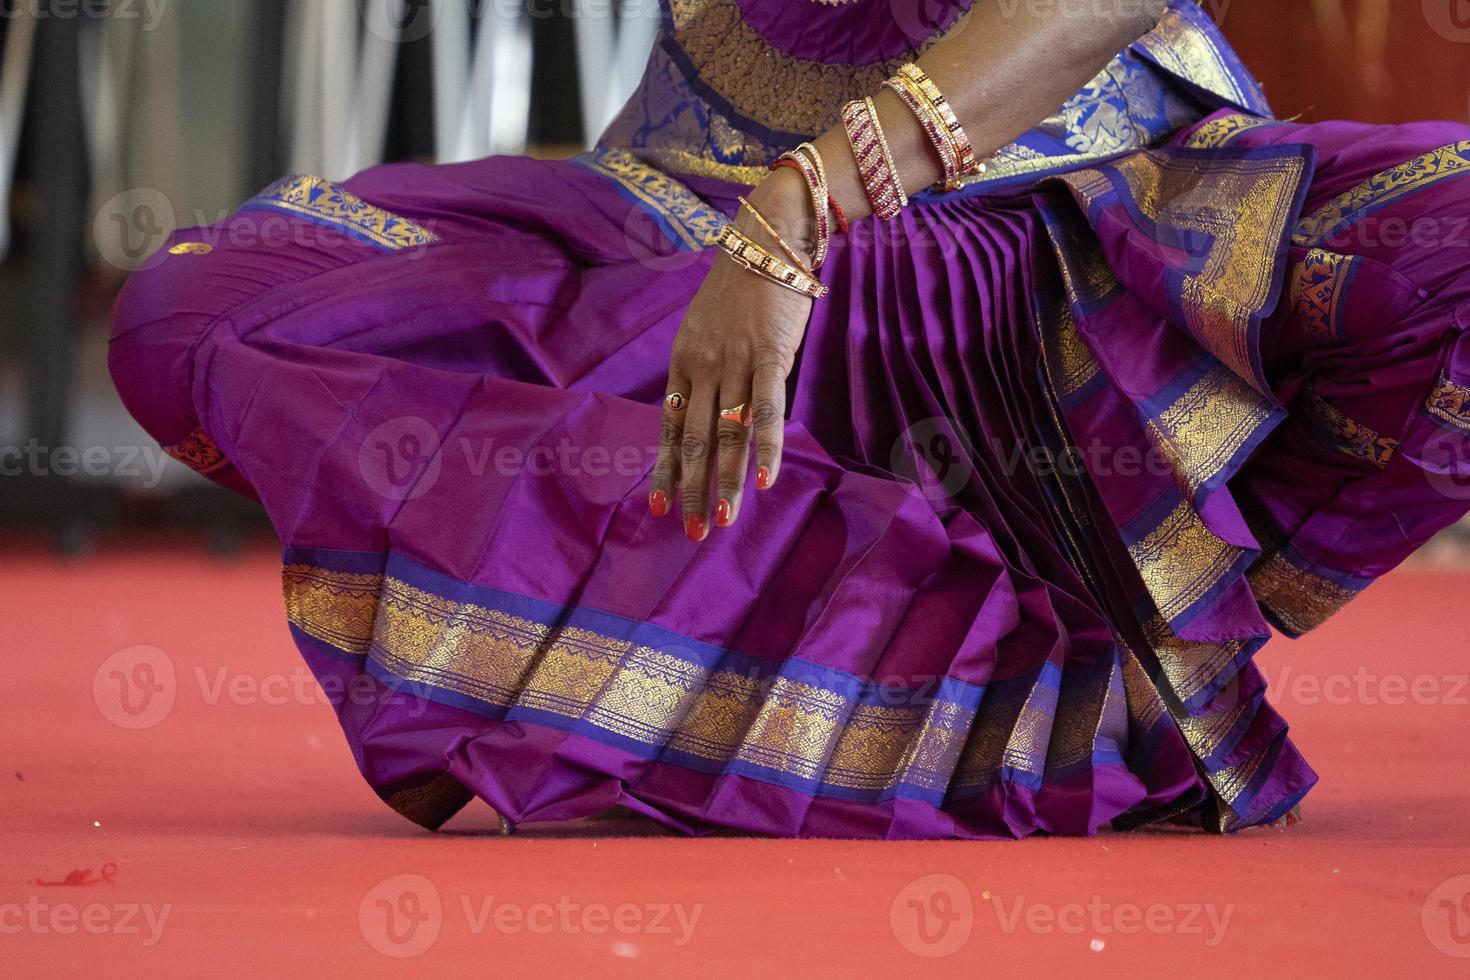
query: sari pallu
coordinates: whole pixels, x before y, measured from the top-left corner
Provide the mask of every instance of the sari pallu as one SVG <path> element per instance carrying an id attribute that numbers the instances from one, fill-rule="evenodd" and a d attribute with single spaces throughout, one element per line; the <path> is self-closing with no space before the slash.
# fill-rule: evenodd
<path id="1" fill-rule="evenodd" d="M 1270 123 L 1245 73 L 1231 68 L 1233 93 L 1159 38 L 1204 38 L 1220 65 L 1233 56 L 1184 3 L 1170 22 L 1125 54 L 1061 116 L 1003 152 L 1033 168 L 918 204 L 887 227 L 866 223 L 833 254 L 791 385 L 791 424 L 779 487 L 747 502 L 738 526 L 696 546 L 646 512 L 645 495 L 669 346 L 740 187 L 696 175 L 677 180 L 618 145 L 559 165 L 505 157 L 442 168 L 378 167 L 340 186 L 309 177 L 282 180 L 215 228 L 184 231 L 120 299 L 111 359 L 127 405 L 178 459 L 262 500 L 285 545 L 284 592 L 293 638 L 329 692 L 365 777 L 395 810 L 432 828 L 477 795 L 515 822 L 575 818 L 621 804 L 683 831 L 910 838 L 1084 834 L 1186 815 L 1217 831 L 1267 823 L 1288 812 L 1313 783 L 1250 661 L 1275 622 L 1312 625 L 1324 610 L 1300 606 L 1321 582 L 1364 584 L 1465 507 L 1423 477 L 1458 478 L 1439 434 L 1470 430 L 1449 386 L 1464 384 L 1454 311 L 1464 288 L 1452 257 L 1330 243 L 1354 271 L 1344 280 L 1302 228 L 1367 183 L 1367 208 L 1464 213 L 1454 177 L 1378 176 L 1466 134 L 1454 127 L 1374 132 Z M 1356 494 L 1415 511 L 1400 540 L 1336 531 Z M 1133 78 L 1128 136 L 1075 146 L 1123 88 Z M 723 94 L 690 55 L 681 71 L 695 117 Z M 1341 446 L 1368 428 L 1396 445 L 1389 467 Z M 704 18 L 743 13 L 749 29 L 774 7 L 709 3 Z M 674 4 L 659 50 L 677 51 L 690 8 Z M 1151 461 L 1139 472 L 1113 465 L 1128 449 Z M 780 43 L 809 59 L 812 32 Z"/>

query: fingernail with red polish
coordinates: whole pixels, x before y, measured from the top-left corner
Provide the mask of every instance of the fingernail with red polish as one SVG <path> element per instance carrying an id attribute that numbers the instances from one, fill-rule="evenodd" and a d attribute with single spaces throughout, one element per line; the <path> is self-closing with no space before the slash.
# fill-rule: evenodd
<path id="1" fill-rule="evenodd" d="M 698 542 L 704 540 L 706 533 L 704 518 L 700 515 L 692 514 L 685 517 L 685 526 L 686 534 L 690 540 Z"/>
<path id="2" fill-rule="evenodd" d="M 733 517 L 731 505 L 728 500 L 721 499 L 718 503 L 715 516 L 717 525 L 723 528 L 729 528 L 733 523 Z"/>
<path id="3" fill-rule="evenodd" d="M 771 484 L 771 477 L 769 468 L 765 466 L 759 466 L 757 472 L 757 487 L 761 490 L 765 490 L 769 488 Z"/>
<path id="4" fill-rule="evenodd" d="M 652 491 L 649 497 L 649 508 L 652 515 L 659 518 L 665 516 L 668 512 L 668 499 L 666 491 Z"/>

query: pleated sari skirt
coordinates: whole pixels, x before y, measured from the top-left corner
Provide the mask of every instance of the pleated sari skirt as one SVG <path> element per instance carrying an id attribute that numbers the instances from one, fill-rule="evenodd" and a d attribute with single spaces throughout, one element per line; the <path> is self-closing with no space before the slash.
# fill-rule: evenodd
<path id="1" fill-rule="evenodd" d="M 283 180 L 213 227 L 182 231 L 132 279 L 118 305 L 111 368 L 128 408 L 177 460 L 262 503 L 282 542 L 284 604 L 292 638 L 332 699 L 364 778 L 400 814 L 435 828 L 477 796 L 514 823 L 575 819 L 621 805 L 682 832 L 889 838 L 1012 838 L 1184 821 L 1222 832 L 1281 820 L 1314 783 L 1252 660 L 1273 629 L 1294 635 L 1319 623 L 1466 509 L 1470 418 L 1470 232 L 1470 130 L 1457 126 L 1292 125 L 1227 109 L 1153 146 L 1021 186 L 926 197 L 892 223 L 862 222 L 834 248 L 791 380 L 785 460 L 775 489 L 748 498 L 738 524 L 696 545 L 646 506 L 671 343 L 742 187 L 664 174 L 617 148 L 558 163 L 503 156 L 454 166 L 380 166 L 339 185 L 307 176 Z"/>

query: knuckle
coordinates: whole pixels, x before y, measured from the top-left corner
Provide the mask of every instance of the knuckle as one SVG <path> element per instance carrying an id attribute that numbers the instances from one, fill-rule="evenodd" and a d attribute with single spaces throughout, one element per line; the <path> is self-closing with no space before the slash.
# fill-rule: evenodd
<path id="1" fill-rule="evenodd" d="M 682 427 L 675 419 L 666 416 L 660 422 L 660 443 L 665 446 L 673 446 L 678 444 L 681 437 Z"/>
<path id="2" fill-rule="evenodd" d="M 683 461 L 687 463 L 696 463 L 705 459 L 709 452 L 709 442 L 705 434 L 694 432 L 685 432 L 680 443 L 680 454 Z"/>
<path id="3" fill-rule="evenodd" d="M 717 432 L 718 443 L 721 451 L 743 449 L 748 442 L 749 434 L 745 428 L 733 422 L 721 422 Z"/>
<path id="4" fill-rule="evenodd" d="M 721 364 L 722 358 L 719 352 L 705 345 L 696 345 L 684 349 L 677 354 L 677 362 L 680 369 L 689 374 L 706 374 L 713 373 Z"/>
<path id="5" fill-rule="evenodd" d="M 781 407 L 774 399 L 766 398 L 756 399 L 752 406 L 752 420 L 754 425 L 762 429 L 779 428 L 784 421 Z"/>

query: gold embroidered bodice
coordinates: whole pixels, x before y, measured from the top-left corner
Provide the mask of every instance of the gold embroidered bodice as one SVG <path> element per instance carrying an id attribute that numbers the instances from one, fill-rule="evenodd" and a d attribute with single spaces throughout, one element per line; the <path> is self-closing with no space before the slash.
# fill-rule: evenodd
<path id="1" fill-rule="evenodd" d="M 843 102 L 874 92 L 884 78 L 955 26 L 973 0 L 663 0 L 664 19 L 640 87 L 601 138 L 603 149 L 625 149 L 669 174 L 755 183 L 779 154 L 837 124 Z M 992 158 L 984 182 L 1006 181 L 1068 168 L 1153 142 L 1227 103 L 1262 115 L 1268 112 L 1264 99 L 1222 38 L 1192 0 L 1174 0 L 1169 14 L 1156 30 L 1124 52 L 1055 115 Z"/>

